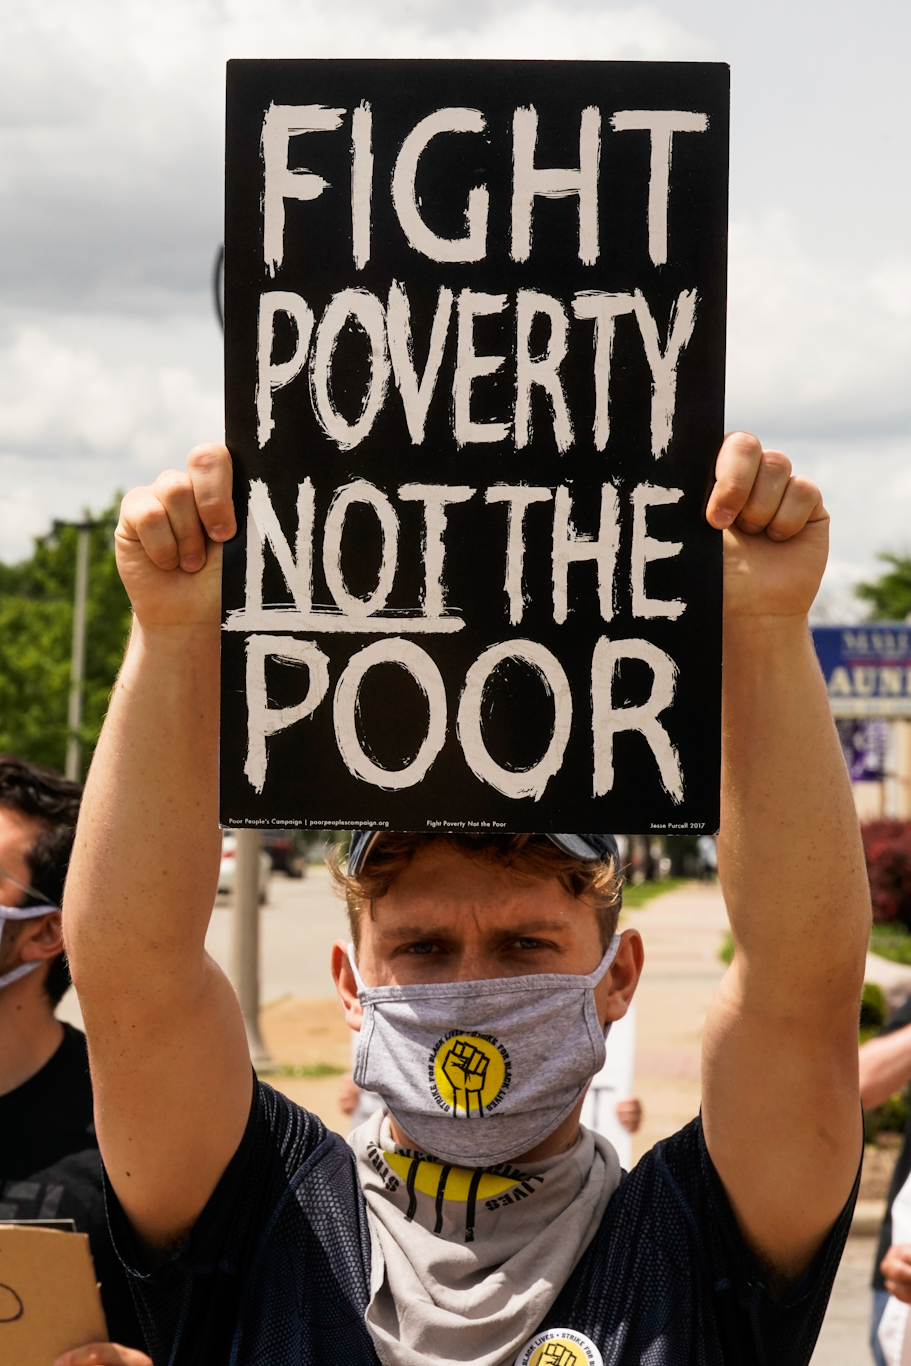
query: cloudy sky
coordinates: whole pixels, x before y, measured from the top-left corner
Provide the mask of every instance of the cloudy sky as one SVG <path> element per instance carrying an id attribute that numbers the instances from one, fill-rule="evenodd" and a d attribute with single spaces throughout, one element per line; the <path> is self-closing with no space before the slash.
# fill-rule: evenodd
<path id="1" fill-rule="evenodd" d="M 849 585 L 874 570 L 877 550 L 911 548 L 911 81 L 911 8 L 902 0 L 669 0 L 643 6 L 599 0 L 191 0 L 0 0 L 0 559 L 21 558 L 53 519 L 105 506 L 114 493 L 181 461 L 188 446 L 222 432 L 220 337 L 211 302 L 211 267 L 222 236 L 221 185 L 224 61 L 233 56 L 488 56 L 727 60 L 733 67 L 729 424 L 750 427 L 820 481 L 833 514 L 833 557 L 818 608 L 830 620 L 854 611 Z"/>

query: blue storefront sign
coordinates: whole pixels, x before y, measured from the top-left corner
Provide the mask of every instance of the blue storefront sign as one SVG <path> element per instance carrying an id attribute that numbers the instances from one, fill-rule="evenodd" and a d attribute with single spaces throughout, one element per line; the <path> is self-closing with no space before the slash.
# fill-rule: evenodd
<path id="1" fill-rule="evenodd" d="M 911 718 L 911 624 L 872 623 L 859 626 L 825 626 L 813 628 L 814 645 L 825 679 L 833 715 L 839 718 Z"/>

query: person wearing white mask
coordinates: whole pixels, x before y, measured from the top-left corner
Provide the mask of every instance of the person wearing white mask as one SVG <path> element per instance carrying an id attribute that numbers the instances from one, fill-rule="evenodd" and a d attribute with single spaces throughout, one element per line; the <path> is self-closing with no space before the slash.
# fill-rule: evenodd
<path id="1" fill-rule="evenodd" d="M 871 909 L 851 790 L 806 621 L 826 562 L 828 519 L 818 490 L 753 437 L 735 432 L 722 444 L 705 516 L 724 536 L 724 641 L 721 878 L 737 950 L 705 1024 L 702 1114 L 623 1175 L 612 1147 L 578 1122 L 586 1086 L 604 1062 L 604 1031 L 625 1014 L 642 970 L 643 944 L 635 928 L 617 934 L 618 878 L 612 837 L 571 833 L 481 837 L 358 831 L 343 875 L 352 932 L 333 948 L 332 968 L 349 1025 L 359 1036 L 354 1081 L 382 1096 L 384 1105 L 346 1141 L 253 1076 L 237 997 L 203 947 L 219 871 L 218 756 L 222 545 L 235 534 L 231 457 L 222 445 L 196 448 L 187 466 L 126 497 L 116 535 L 118 565 L 134 607 L 134 630 L 88 780 L 65 902 L 67 946 L 89 1038 L 112 1231 L 141 1305 L 150 1353 L 156 1362 L 344 1366 L 722 1366 L 735 1361 L 807 1366 L 850 1225 L 862 1150 L 856 1030 Z"/>
<path id="2" fill-rule="evenodd" d="M 91 1086 L 84 1034 L 56 1018 L 55 1009 L 70 983 L 63 946 L 60 905 L 82 788 L 60 775 L 11 756 L 0 757 L 0 1051 L 0 1183 L 22 1179 L 72 1153 L 96 1147 Z"/>
<path id="3" fill-rule="evenodd" d="M 152 1366 L 141 1349 L 142 1333 L 123 1272 L 115 1256 L 105 1222 L 85 1034 L 55 1017 L 55 1008 L 71 982 L 63 945 L 60 906 L 83 788 L 54 771 L 11 756 L 0 756 L 0 1105 L 0 1222 L 71 1218 L 79 1231 L 88 1233 L 108 1324 L 123 1343 L 86 1344 L 71 1360 L 72 1366 Z"/>

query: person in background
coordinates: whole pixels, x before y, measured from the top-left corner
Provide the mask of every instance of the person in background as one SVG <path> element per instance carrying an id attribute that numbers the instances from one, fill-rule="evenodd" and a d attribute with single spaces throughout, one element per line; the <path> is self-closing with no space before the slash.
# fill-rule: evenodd
<path id="1" fill-rule="evenodd" d="M 109 1329 L 132 1349 L 144 1344 L 127 1279 L 111 1244 L 105 1217 L 100 1160 L 93 1120 L 93 1095 L 84 1033 L 56 1019 L 55 1010 L 71 982 L 63 945 L 60 906 L 81 797 L 81 786 L 56 773 L 11 756 L 0 756 L 0 1125 L 0 1221 L 70 1218 L 89 1236 Z M 141 1366 L 149 1359 L 141 1353 L 133 1358 L 97 1357 L 124 1366 Z"/>
<path id="2" fill-rule="evenodd" d="M 96 1148 L 88 1060 L 84 1034 L 55 1018 L 55 1009 L 70 983 L 62 939 L 60 904 L 81 795 L 80 785 L 17 758 L 0 756 L 0 1051 L 0 1182 L 16 1181 L 86 1148 Z"/>
<path id="3" fill-rule="evenodd" d="M 625 1016 L 611 1025 L 605 1041 L 605 1063 L 592 1079 L 582 1107 L 581 1121 L 587 1128 L 605 1137 L 614 1147 L 623 1170 L 630 1171 L 632 1164 L 632 1136 L 641 1126 L 643 1111 L 641 1101 L 633 1094 L 635 1065 L 636 1010 L 633 1000 Z"/>
<path id="4" fill-rule="evenodd" d="M 893 1012 L 879 1034 L 861 1047 L 859 1053 L 859 1074 L 861 1101 L 865 1110 L 874 1108 L 911 1082 L 911 995 L 905 1002 Z M 892 1204 L 911 1172 L 911 1125 L 908 1126 L 890 1186 L 885 1216 L 881 1227 L 872 1283 L 873 1299 L 871 1323 L 871 1347 L 877 1366 L 887 1366 L 876 1334 L 890 1293 L 906 1303 L 911 1303 L 911 1244 L 892 1244 Z"/>

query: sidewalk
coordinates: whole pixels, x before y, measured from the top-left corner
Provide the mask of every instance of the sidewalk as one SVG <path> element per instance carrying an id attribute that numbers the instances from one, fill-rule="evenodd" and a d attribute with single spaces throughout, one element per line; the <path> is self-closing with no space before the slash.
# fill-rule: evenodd
<path id="1" fill-rule="evenodd" d="M 634 1140 L 633 1157 L 634 1163 L 660 1139 L 670 1136 L 699 1112 L 701 1037 L 709 1002 L 725 970 L 717 955 L 729 922 L 718 884 L 693 883 L 648 902 L 644 908 L 624 913 L 621 928 L 637 928 L 645 945 L 645 968 L 636 994 L 637 1018 L 636 1090 L 645 1108 L 644 1124 Z"/>

